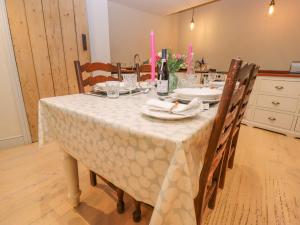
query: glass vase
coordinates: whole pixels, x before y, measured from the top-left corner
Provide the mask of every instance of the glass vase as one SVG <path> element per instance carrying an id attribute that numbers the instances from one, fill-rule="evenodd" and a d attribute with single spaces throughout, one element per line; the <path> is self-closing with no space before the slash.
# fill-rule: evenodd
<path id="1" fill-rule="evenodd" d="M 174 91 L 177 87 L 178 83 L 178 78 L 175 73 L 176 72 L 170 72 L 169 77 L 169 92 L 173 92 L 173 89 Z"/>

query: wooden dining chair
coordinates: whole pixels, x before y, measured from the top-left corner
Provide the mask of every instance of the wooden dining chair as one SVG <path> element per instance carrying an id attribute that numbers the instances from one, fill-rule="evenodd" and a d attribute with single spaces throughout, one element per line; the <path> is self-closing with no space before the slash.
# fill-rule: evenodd
<path id="1" fill-rule="evenodd" d="M 207 207 L 213 209 L 215 205 L 219 184 L 224 155 L 228 141 L 230 141 L 230 133 L 233 128 L 235 119 L 246 87 L 244 83 L 239 83 L 238 89 L 236 87 L 237 81 L 247 79 L 249 78 L 249 73 L 245 71 L 251 66 L 247 64 L 242 67 L 242 60 L 238 59 L 233 59 L 230 68 L 225 84 L 223 92 L 218 109 L 213 125 L 212 133 L 211 133 L 207 150 L 205 156 L 204 162 L 199 181 L 199 190 L 194 202 L 197 224 L 200 225 L 203 220 L 204 213 Z"/>
<path id="2" fill-rule="evenodd" d="M 259 70 L 259 66 L 253 64 L 248 67 L 247 71 L 250 75 L 249 74 L 249 78 L 250 79 L 238 81 L 240 82 L 244 82 L 246 87 L 240 104 L 236 118 L 234 122 L 234 127 L 231 132 L 230 137 L 231 140 L 228 142 L 224 157 L 224 161 L 220 180 L 220 188 L 223 188 L 225 184 L 225 180 L 227 169 L 228 168 L 232 168 L 233 166 L 234 158 L 236 150 L 237 141 L 238 141 L 239 134 L 241 123 L 245 113 L 249 100 L 251 94 L 254 86 L 257 75 Z"/>
<path id="3" fill-rule="evenodd" d="M 88 86 L 92 86 L 98 83 L 109 81 L 119 81 L 121 78 L 121 64 L 119 63 L 115 66 L 111 64 L 106 64 L 99 62 L 91 63 L 87 63 L 81 66 L 79 61 L 74 61 L 75 68 L 77 80 L 78 82 L 79 93 L 85 93 L 85 87 Z M 96 186 L 97 184 L 97 176 L 101 178 L 105 183 L 117 192 L 118 199 L 117 204 L 117 211 L 122 214 L 125 210 L 125 204 L 123 199 L 124 195 L 124 191 L 120 189 L 107 180 L 101 176 L 90 170 L 90 182 L 92 186 Z M 108 72 L 112 74 L 117 74 L 117 77 L 93 74 L 93 76 L 91 76 L 91 75 L 84 79 L 83 77 L 83 73 L 86 72 L 90 73 L 94 73 L 97 71 L 101 71 Z"/>
<path id="4" fill-rule="evenodd" d="M 87 63 L 82 65 L 81 66 L 79 61 L 74 61 L 75 68 L 78 85 L 79 91 L 80 93 L 84 93 L 85 91 L 84 87 L 88 86 L 92 86 L 98 83 L 109 81 L 117 81 L 121 79 L 121 64 L 119 63 L 115 66 L 111 64 L 107 64 L 99 62 L 91 63 Z M 97 71 L 108 72 L 112 74 L 110 75 L 116 74 L 116 77 L 104 75 L 94 74 Z M 93 73 L 93 75 L 94 76 L 90 75 L 88 77 L 84 79 L 83 74 L 85 72 L 89 73 Z"/>
<path id="5" fill-rule="evenodd" d="M 137 75 L 138 79 L 138 81 L 145 81 L 151 79 L 151 65 L 147 64 L 143 64 L 143 65 L 136 64 L 135 67 L 135 71 Z"/>
<path id="6" fill-rule="evenodd" d="M 205 155 L 205 158 L 199 181 L 199 191 L 194 201 L 196 214 L 197 224 L 200 225 L 203 219 L 204 210 L 208 207 L 212 209 L 214 208 L 218 190 L 222 166 L 227 143 L 229 140 L 229 135 L 231 132 L 243 95 L 245 88 L 245 84 L 241 82 L 236 90 L 236 84 L 238 80 L 249 79 L 249 73 L 246 72 L 250 65 L 248 64 L 242 67 L 242 60 L 238 59 L 233 59 L 231 63 L 229 72 L 226 81 L 222 97 L 219 106 L 217 114 L 214 121 L 212 132 L 210 136 L 208 148 Z M 139 222 L 141 215 L 141 202 L 135 201 L 135 210 L 133 214 L 134 221 Z"/>

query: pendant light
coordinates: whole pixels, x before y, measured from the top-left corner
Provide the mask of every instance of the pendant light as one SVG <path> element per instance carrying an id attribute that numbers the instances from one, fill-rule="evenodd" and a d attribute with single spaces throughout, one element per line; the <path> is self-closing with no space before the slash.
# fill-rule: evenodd
<path id="1" fill-rule="evenodd" d="M 194 29 L 195 24 L 194 21 L 194 7 L 192 13 L 192 18 L 190 24 L 190 30 L 193 31 Z"/>
<path id="2" fill-rule="evenodd" d="M 274 13 L 275 1 L 276 0 L 271 0 L 271 2 L 269 6 L 269 15 L 272 15 Z"/>

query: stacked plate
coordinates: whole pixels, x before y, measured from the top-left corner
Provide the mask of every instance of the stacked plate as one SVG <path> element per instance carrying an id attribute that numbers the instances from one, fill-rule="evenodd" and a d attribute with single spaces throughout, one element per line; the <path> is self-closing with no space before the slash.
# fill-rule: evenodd
<path id="1" fill-rule="evenodd" d="M 225 81 L 212 81 L 208 83 L 210 84 L 208 85 L 218 88 L 223 88 L 225 85 Z"/>
<path id="2" fill-rule="evenodd" d="M 94 91 L 97 92 L 105 92 L 106 94 L 106 86 L 105 82 L 101 83 L 96 83 L 93 87 Z M 124 84 L 122 81 L 120 84 L 120 88 L 119 93 L 121 94 L 125 94 L 129 93 L 129 90 L 125 88 Z"/>
<path id="3" fill-rule="evenodd" d="M 182 88 L 174 90 L 174 95 L 172 96 L 179 100 L 184 101 L 190 101 L 195 98 L 197 98 L 202 101 L 208 103 L 217 103 L 220 99 L 222 94 L 222 90 L 209 88 Z"/>

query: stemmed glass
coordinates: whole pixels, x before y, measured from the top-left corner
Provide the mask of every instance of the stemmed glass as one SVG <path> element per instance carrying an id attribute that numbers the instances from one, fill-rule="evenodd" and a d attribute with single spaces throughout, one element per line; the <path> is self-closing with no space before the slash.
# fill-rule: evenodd
<path id="1" fill-rule="evenodd" d="M 186 76 L 187 74 L 187 83 L 188 87 L 195 87 L 197 83 L 197 76 L 195 72 L 194 67 L 190 67 L 192 68 L 188 68 L 190 69 L 188 70 Z"/>
<path id="2" fill-rule="evenodd" d="M 137 83 L 137 74 L 125 74 L 121 75 L 123 76 L 124 87 L 130 91 L 130 95 L 132 95 L 132 91 L 136 89 Z"/>

